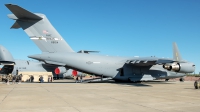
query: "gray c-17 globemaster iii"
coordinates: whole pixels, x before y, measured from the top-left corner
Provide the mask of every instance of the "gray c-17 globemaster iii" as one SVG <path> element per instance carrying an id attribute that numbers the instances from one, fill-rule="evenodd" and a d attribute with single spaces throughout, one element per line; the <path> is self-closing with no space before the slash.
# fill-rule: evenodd
<path id="1" fill-rule="evenodd" d="M 0 74 L 3 75 L 9 75 L 7 74 L 15 75 L 19 75 L 18 72 L 53 72 L 51 73 L 55 74 L 54 77 L 57 78 L 56 74 L 55 73 L 56 72 L 64 78 L 71 78 L 75 75 L 81 75 L 83 74 L 74 70 L 70 69 L 66 71 L 56 65 L 51 65 L 43 63 L 45 62 L 38 61 L 22 60 L 14 59 L 12 55 L 4 46 L 0 45 L 0 65 L 3 65 L 2 69 L 0 70 Z"/>
<path id="2" fill-rule="evenodd" d="M 86 73 L 98 75 L 102 77 L 102 81 L 105 78 L 109 78 L 118 81 L 134 81 L 132 82 L 138 81 L 160 79 L 168 79 L 173 78 L 182 77 L 186 75 L 186 73 L 190 73 L 194 72 L 195 68 L 194 64 L 190 62 L 182 60 L 177 47 L 176 43 L 173 44 L 174 55 L 173 59 L 166 58 L 148 57 L 130 57 L 108 56 L 98 55 L 74 52 L 72 49 L 62 37 L 51 24 L 45 15 L 37 13 L 32 13 L 22 8 L 17 5 L 10 4 L 6 4 L 6 7 L 14 14 L 9 14 L 8 17 L 16 21 L 11 28 L 22 28 L 27 34 L 37 45 L 43 45 L 40 43 L 45 43 L 47 47 L 42 47 L 47 51 L 40 54 L 27 56 L 37 60 L 42 61 L 46 64 L 63 66 L 63 67 L 77 70 Z"/>
<path id="3" fill-rule="evenodd" d="M 43 62 L 34 61 L 24 60 L 18 60 L 14 59 L 12 55 L 6 48 L 1 45 L 0 46 L 0 65 L 4 65 L 1 70 L 0 73 L 0 74 L 4 74 L 6 75 L 10 74 L 15 75 L 19 73 L 17 72 L 51 72 L 53 68 L 54 69 L 57 67 L 55 66 L 45 65 L 45 63 Z"/>

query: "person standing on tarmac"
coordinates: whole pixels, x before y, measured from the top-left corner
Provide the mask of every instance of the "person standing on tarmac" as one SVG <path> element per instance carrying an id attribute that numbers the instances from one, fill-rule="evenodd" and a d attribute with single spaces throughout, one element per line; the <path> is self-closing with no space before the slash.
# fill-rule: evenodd
<path id="1" fill-rule="evenodd" d="M 13 76 L 12 80 L 12 84 L 15 84 L 16 82 L 16 76 Z"/>
<path id="2" fill-rule="evenodd" d="M 18 77 L 19 82 L 17 83 L 20 84 L 22 79 L 21 73 Z"/>
<path id="3" fill-rule="evenodd" d="M 16 70 L 16 76 L 18 76 L 18 70 Z"/>
<path id="4" fill-rule="evenodd" d="M 76 80 L 75 82 L 78 83 L 79 81 L 78 77 L 77 75 Z"/>
<path id="5" fill-rule="evenodd" d="M 43 77 L 44 76 L 39 77 L 42 79 L 40 79 L 41 81 L 42 84 L 44 82 Z"/>
<path id="6" fill-rule="evenodd" d="M 41 77 L 39 77 L 39 83 L 41 83 Z"/>
<path id="7" fill-rule="evenodd" d="M 8 74 L 6 78 L 7 82 L 7 85 L 9 85 L 10 78 Z"/>
<path id="8" fill-rule="evenodd" d="M 50 82 L 54 81 L 53 80 L 52 76 L 51 78 L 50 76 Z"/>
<path id="9" fill-rule="evenodd" d="M 82 82 L 82 78 L 83 78 L 81 74 L 80 79 L 81 84 Z"/>
<path id="10" fill-rule="evenodd" d="M 34 76 L 31 76 L 31 82 L 35 81 L 34 80 Z"/>

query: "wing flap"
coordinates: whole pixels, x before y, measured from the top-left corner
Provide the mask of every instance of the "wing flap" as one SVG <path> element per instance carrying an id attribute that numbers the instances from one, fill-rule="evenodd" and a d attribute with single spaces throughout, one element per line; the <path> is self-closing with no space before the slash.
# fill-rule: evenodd
<path id="1" fill-rule="evenodd" d="M 130 64 L 138 66 L 149 66 L 159 64 L 171 63 L 174 62 L 172 59 L 165 59 L 159 58 L 152 57 L 148 58 L 140 58 L 128 60 L 127 59 L 126 64 Z"/>

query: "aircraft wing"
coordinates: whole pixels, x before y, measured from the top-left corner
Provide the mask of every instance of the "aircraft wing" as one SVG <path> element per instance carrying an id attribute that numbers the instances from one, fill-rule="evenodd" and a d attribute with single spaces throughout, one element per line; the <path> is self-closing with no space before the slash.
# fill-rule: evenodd
<path id="1" fill-rule="evenodd" d="M 138 66 L 147 66 L 159 64 L 162 64 L 171 63 L 175 61 L 172 59 L 160 58 L 152 57 L 148 57 L 146 58 L 138 58 L 130 59 L 126 61 L 126 64 L 130 64 Z"/>

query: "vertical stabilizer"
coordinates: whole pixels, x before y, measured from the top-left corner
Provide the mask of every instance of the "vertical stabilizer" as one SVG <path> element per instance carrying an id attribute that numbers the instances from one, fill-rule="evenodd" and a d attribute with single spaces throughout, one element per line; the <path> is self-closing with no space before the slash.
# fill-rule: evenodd
<path id="1" fill-rule="evenodd" d="M 179 51 L 177 44 L 174 42 L 173 45 L 173 57 L 174 61 L 181 61 L 182 59 L 182 58 Z"/>
<path id="2" fill-rule="evenodd" d="M 21 28 L 22 28 L 33 42 L 39 47 L 42 52 L 74 52 L 72 49 L 57 31 L 52 25 L 44 14 L 33 13 L 25 9 L 20 7 L 17 5 L 10 4 L 6 4 L 6 7 L 14 14 L 9 14 L 8 17 L 16 21 L 12 27 L 10 28 L 16 28 L 14 29 Z"/>
<path id="3" fill-rule="evenodd" d="M 0 64 L 5 64 L 5 63 L 9 64 L 10 63 L 14 63 L 15 61 L 12 55 L 6 48 L 1 45 L 0 46 Z"/>

